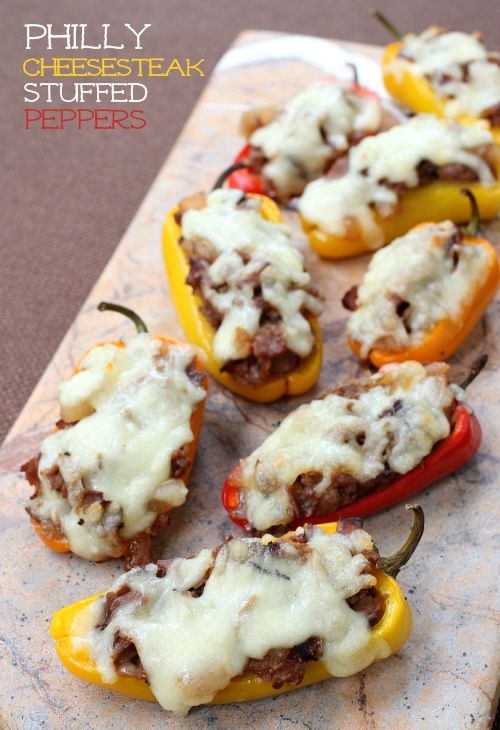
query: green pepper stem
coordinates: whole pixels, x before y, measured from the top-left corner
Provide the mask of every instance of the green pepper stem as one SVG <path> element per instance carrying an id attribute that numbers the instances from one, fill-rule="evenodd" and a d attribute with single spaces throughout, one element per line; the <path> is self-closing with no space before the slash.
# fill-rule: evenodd
<path id="1" fill-rule="evenodd" d="M 226 180 L 231 174 L 237 170 L 250 167 L 248 163 L 243 161 L 234 163 L 226 169 L 219 175 L 214 184 L 212 188 L 212 191 L 219 189 L 222 187 Z"/>
<path id="2" fill-rule="evenodd" d="M 478 204 L 475 196 L 472 191 L 466 188 L 460 189 L 460 193 L 464 195 L 469 199 L 471 207 L 471 215 L 470 220 L 467 226 L 463 227 L 463 233 L 467 236 L 476 236 L 478 232 L 480 221 L 480 217 Z"/>
<path id="3" fill-rule="evenodd" d="M 376 566 L 383 569 L 385 573 L 394 578 L 396 577 L 402 567 L 408 562 L 418 545 L 424 530 L 424 514 L 422 508 L 418 505 L 406 505 L 406 509 L 412 509 L 414 516 L 413 525 L 409 536 L 403 546 L 393 555 L 387 558 L 381 557 Z"/>
<path id="4" fill-rule="evenodd" d="M 98 308 L 99 311 L 113 311 L 122 314 L 132 320 L 136 327 L 138 334 L 149 332 L 144 322 L 135 312 L 128 308 L 120 305 L 103 301 L 99 303 Z"/>
<path id="5" fill-rule="evenodd" d="M 359 86 L 359 79 L 357 65 L 351 62 L 349 62 L 345 65 L 351 67 L 353 75 L 353 83 L 357 86 Z"/>
<path id="6" fill-rule="evenodd" d="M 469 373 L 464 380 L 460 385 L 461 389 L 466 389 L 470 384 L 479 374 L 483 370 L 486 365 L 488 361 L 488 354 L 484 354 L 472 362 Z"/>
<path id="7" fill-rule="evenodd" d="M 403 40 L 403 35 L 382 12 L 376 9 L 371 10 L 371 15 L 381 23 L 385 28 L 396 40 L 401 41 Z"/>

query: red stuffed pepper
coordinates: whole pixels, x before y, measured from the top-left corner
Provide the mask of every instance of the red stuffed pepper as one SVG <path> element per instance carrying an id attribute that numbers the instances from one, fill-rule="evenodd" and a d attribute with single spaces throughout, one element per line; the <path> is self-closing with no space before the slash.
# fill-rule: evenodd
<path id="1" fill-rule="evenodd" d="M 335 79 L 326 79 L 311 85 L 294 96 L 283 105 L 251 110 L 243 115 L 240 129 L 248 142 L 238 155 L 228 179 L 228 185 L 252 193 L 267 195 L 283 203 L 301 194 L 307 183 L 323 175 L 339 158 L 344 157 L 350 148 L 366 136 L 380 131 L 383 121 L 382 109 L 378 95 L 359 84 L 355 78 L 353 82 L 342 82 Z"/>
<path id="2" fill-rule="evenodd" d="M 256 450 L 233 469 L 223 488 L 222 501 L 233 522 L 248 530 L 267 531 L 271 528 L 329 521 L 345 516 L 365 516 L 405 499 L 465 464 L 479 448 L 481 431 L 478 420 L 463 402 L 463 389 L 484 365 L 485 358 L 474 365 L 471 375 L 461 386 L 447 383 L 447 364 L 436 363 L 426 366 L 413 361 L 387 366 L 374 375 L 348 382 L 330 391 L 322 398 L 300 407 L 286 417 L 275 432 Z"/>

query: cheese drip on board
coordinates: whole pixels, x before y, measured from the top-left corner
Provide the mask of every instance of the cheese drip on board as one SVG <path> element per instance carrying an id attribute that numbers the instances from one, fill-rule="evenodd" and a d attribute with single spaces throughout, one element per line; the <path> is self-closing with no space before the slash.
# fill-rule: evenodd
<path id="1" fill-rule="evenodd" d="M 376 584 L 376 578 L 366 571 L 369 560 L 360 552 L 374 550 L 371 538 L 361 528 L 347 534 L 327 534 L 319 528 L 307 528 L 307 544 L 299 544 L 288 539 L 279 541 L 273 548 L 257 539 L 241 538 L 228 541 L 217 551 L 203 550 L 192 559 L 177 558 L 170 561 L 164 577 L 157 577 L 156 565 L 133 570 L 117 580 L 111 589 L 115 592 L 127 585 L 134 595 L 114 612 L 105 628 L 89 628 L 87 640 L 90 653 L 105 681 L 113 682 L 117 676 L 113 660 L 113 643 L 117 632 L 133 641 L 155 697 L 164 708 L 184 716 L 192 706 L 208 702 L 235 677 L 243 672 L 249 659 L 262 659 L 271 649 L 295 647 L 313 637 L 324 641 L 324 651 L 321 660 L 333 676 L 347 676 L 363 669 L 375 659 L 387 657 L 391 652 L 389 645 L 372 634 L 366 615 L 350 609 L 346 599 Z M 102 625 L 104 614 L 104 598 L 93 605 L 90 627 Z M 202 594 L 189 592 L 201 585 Z M 295 536 L 304 537 L 304 530 L 300 527 Z"/>
<path id="2" fill-rule="evenodd" d="M 349 165 L 347 173 L 342 177 L 331 179 L 324 177 L 310 183 L 306 188 L 299 202 L 299 211 L 304 219 L 324 231 L 340 237 L 348 237 L 350 224 L 354 220 L 359 227 L 367 246 L 373 249 L 379 248 L 384 242 L 383 232 L 376 219 L 375 209 L 379 210 L 379 215 L 391 215 L 398 205 L 398 185 L 404 190 L 419 187 L 418 165 L 425 161 L 440 167 L 448 165 L 462 165 L 473 170 L 481 184 L 487 186 L 495 184 L 495 178 L 489 165 L 483 157 L 484 147 L 493 143 L 493 137 L 482 122 L 465 126 L 447 122 L 430 115 L 418 115 L 409 121 L 374 136 L 366 138 L 349 152 Z"/>
<path id="3" fill-rule="evenodd" d="M 220 363 L 247 358 L 251 353 L 252 339 L 259 330 L 262 312 L 259 297 L 280 315 L 287 348 L 302 358 L 310 354 L 314 345 L 314 335 L 305 313 L 319 314 L 323 308 L 318 296 L 308 291 L 311 281 L 310 275 L 304 268 L 302 253 L 291 244 L 291 230 L 286 225 L 265 220 L 260 213 L 259 199 L 245 198 L 240 190 L 226 190 L 220 189 L 207 194 L 206 206 L 199 210 L 189 209 L 182 217 L 182 236 L 189 241 L 200 244 L 211 261 L 201 286 L 202 297 L 220 314 L 222 320 L 214 335 L 213 354 Z M 259 288 L 259 296 L 254 293 Z"/>
<path id="4" fill-rule="evenodd" d="M 81 361 L 78 372 L 60 386 L 61 417 L 68 424 L 42 441 L 38 473 L 41 487 L 38 495 L 29 504 L 28 511 L 38 522 L 52 524 L 65 535 L 73 552 L 87 559 L 101 560 L 122 554 L 123 542 L 151 527 L 159 513 L 184 503 L 187 493 L 184 482 L 171 476 L 171 456 L 194 438 L 189 423 L 194 410 L 206 394 L 204 389 L 191 381 L 186 371 L 195 356 L 194 348 L 181 344 L 167 344 L 148 334 L 140 334 L 120 342 L 94 347 Z"/>
<path id="5" fill-rule="evenodd" d="M 388 469 L 397 474 L 405 474 L 419 464 L 437 442 L 450 434 L 448 412 L 455 396 L 446 379 L 447 366 L 442 364 L 425 367 L 417 362 L 409 361 L 401 364 L 386 366 L 373 376 L 355 382 L 358 392 L 352 397 L 332 393 L 301 406 L 287 416 L 273 433 L 250 455 L 240 462 L 241 467 L 240 494 L 244 505 L 245 517 L 255 529 L 262 531 L 277 525 L 290 523 L 297 515 L 291 488 L 302 475 L 318 472 L 319 480 L 314 486 L 315 495 L 323 495 L 340 475 L 346 474 L 362 483 L 376 478 Z"/>
<path id="6" fill-rule="evenodd" d="M 259 149 L 267 160 L 262 169 L 263 177 L 271 183 L 271 188 L 284 198 L 300 194 L 308 182 L 321 176 L 336 156 L 345 152 L 351 144 L 367 134 L 375 133 L 380 127 L 382 122 L 381 106 L 374 96 L 358 93 L 353 89 L 337 83 L 322 82 L 313 85 L 300 92 L 287 102 L 277 118 L 254 132 L 249 139 L 251 145 Z"/>
<path id="7" fill-rule="evenodd" d="M 458 320 L 488 276 L 489 264 L 489 254 L 482 246 L 462 243 L 460 230 L 450 220 L 440 223 L 431 223 L 417 227 L 374 254 L 362 282 L 357 291 L 357 308 L 350 316 L 347 327 L 348 334 L 361 345 L 360 354 L 362 358 L 368 357 L 370 350 L 376 348 L 400 350 L 420 344 L 440 320 Z M 402 304 L 405 309 L 398 315 Z"/>
<path id="8" fill-rule="evenodd" d="M 417 73 L 427 78 L 444 103 L 445 113 L 448 118 L 453 119 L 468 116 L 478 116 L 486 110 L 500 104 L 500 54 L 488 52 L 478 35 L 452 31 L 445 31 L 437 27 L 431 27 L 419 35 L 409 34 L 404 36 L 400 53 L 390 65 L 390 71 L 395 74 L 401 73 L 407 70 L 413 73 Z"/>

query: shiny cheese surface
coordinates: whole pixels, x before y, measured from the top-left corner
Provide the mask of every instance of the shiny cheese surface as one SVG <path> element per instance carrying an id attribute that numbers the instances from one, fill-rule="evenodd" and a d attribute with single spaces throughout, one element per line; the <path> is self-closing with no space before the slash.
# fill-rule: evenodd
<path id="1" fill-rule="evenodd" d="M 261 297 L 281 314 L 287 347 L 301 357 L 309 356 L 314 344 L 314 336 L 309 323 L 301 311 L 305 309 L 318 315 L 322 308 L 320 300 L 305 289 L 311 284 L 310 274 L 305 271 L 302 254 L 291 242 L 291 232 L 288 226 L 265 220 L 260 214 L 260 204 L 258 199 L 247 198 L 242 206 L 242 193 L 237 190 L 217 190 L 207 195 L 207 206 L 199 210 L 190 209 L 182 216 L 182 236 L 190 241 L 202 243 L 211 250 L 213 261 L 208 270 L 209 281 L 203 284 L 203 296 L 222 316 L 222 321 L 215 334 L 213 342 L 214 357 L 221 363 L 250 356 L 252 338 L 258 331 L 262 311 L 254 297 L 255 286 L 261 286 Z"/>
<path id="2" fill-rule="evenodd" d="M 357 294 L 357 308 L 350 316 L 347 328 L 349 335 L 361 345 L 360 356 L 366 358 L 372 348 L 393 349 L 403 349 L 419 344 L 439 321 L 459 318 L 488 276 L 490 256 L 483 246 L 461 243 L 459 230 L 450 220 L 440 223 L 432 223 L 417 227 L 373 255 Z M 398 306 L 403 302 L 410 304 L 404 311 L 404 319 L 397 314 Z"/>
<path id="3" fill-rule="evenodd" d="M 493 142 L 491 134 L 482 123 L 464 126 L 447 122 L 430 115 L 418 115 L 411 120 L 378 135 L 366 138 L 349 152 L 349 168 L 347 174 L 339 178 L 331 179 L 324 177 L 312 182 L 307 186 L 299 203 L 299 210 L 304 219 L 325 231 L 340 236 L 348 236 L 350 223 L 354 220 L 361 230 L 363 238 L 369 247 L 375 249 L 384 243 L 383 231 L 377 223 L 374 213 L 374 205 L 393 210 L 399 198 L 390 185 L 404 184 L 407 188 L 416 188 L 419 184 L 417 166 L 423 159 L 440 166 L 456 163 L 466 165 L 475 171 L 480 182 L 485 185 L 494 185 L 495 178 L 487 162 L 481 157 L 480 148 Z"/>
<path id="4" fill-rule="evenodd" d="M 78 420 L 75 424 L 57 431 L 43 440 L 39 465 L 41 492 L 29 505 L 31 514 L 40 522 L 48 521 L 58 526 L 67 538 L 72 551 L 85 558 L 99 560 L 113 555 L 121 542 L 150 527 L 159 512 L 182 504 L 186 498 L 187 490 L 182 480 L 171 477 L 171 457 L 175 451 L 192 440 L 190 418 L 196 406 L 205 396 L 205 391 L 190 380 L 186 372 L 195 355 L 194 349 L 186 345 L 165 344 L 148 334 L 140 334 L 121 343 L 99 346 L 89 351 L 82 361 L 78 372 L 60 386 L 61 417 L 68 422 Z M 52 487 L 49 475 L 58 469 L 68 491 L 67 498 Z M 94 492 L 99 492 L 109 503 L 104 513 L 100 501 L 81 503 Z M 161 504 L 161 511 L 150 508 L 152 502 Z"/>
<path id="5" fill-rule="evenodd" d="M 447 366 L 427 369 L 419 363 L 410 361 L 399 365 L 387 366 L 364 382 L 364 390 L 357 399 L 331 394 L 301 406 L 287 416 L 276 430 L 249 456 L 242 461 L 241 486 L 246 518 L 257 530 L 268 530 L 271 526 L 290 523 L 296 515 L 290 489 L 298 477 L 309 472 L 319 472 L 324 478 L 313 488 L 318 495 L 324 492 L 338 474 L 347 473 L 362 482 L 375 478 L 387 468 L 402 475 L 419 464 L 437 442 L 450 434 L 450 424 L 446 413 L 455 396 L 446 379 Z"/>
<path id="6" fill-rule="evenodd" d="M 156 565 L 133 570 L 117 580 L 112 591 L 126 584 L 138 595 L 115 612 L 106 628 L 89 630 L 89 650 L 102 676 L 109 682 L 117 678 L 112 658 L 114 637 L 117 631 L 133 640 L 154 695 L 163 707 L 184 716 L 192 706 L 208 702 L 236 676 L 243 672 L 249 658 L 261 659 L 272 648 L 291 648 L 314 636 L 324 640 L 324 654 L 321 660 L 333 676 L 348 676 L 368 666 L 375 658 L 390 655 L 390 647 L 380 639 L 374 640 L 365 614 L 353 611 L 346 602 L 347 598 L 376 583 L 374 576 L 363 571 L 369 564 L 360 551 L 373 549 L 371 538 L 362 529 L 346 534 L 328 534 L 317 528 L 309 528 L 307 545 L 295 545 L 289 541 L 279 543 L 279 551 L 266 546 L 258 539 L 240 538 L 225 543 L 218 552 L 203 550 L 193 559 L 172 559 L 163 578 L 156 577 Z M 98 625 L 104 615 L 102 599 L 93 606 L 92 625 Z M 188 591 L 206 580 L 201 596 L 194 596 Z"/>
<path id="7" fill-rule="evenodd" d="M 351 134 L 375 132 L 381 125 L 381 107 L 374 97 L 358 94 L 353 90 L 334 83 L 323 82 L 312 85 L 295 96 L 285 105 L 280 115 L 273 121 L 255 131 L 250 138 L 250 145 L 261 149 L 268 161 L 263 168 L 263 175 L 280 195 L 291 196 L 300 194 L 306 183 L 324 174 L 326 165 L 335 157 L 335 153 L 345 151 L 349 147 Z"/>
<path id="8" fill-rule="evenodd" d="M 425 76 L 440 96 L 444 98 L 445 113 L 450 118 L 457 118 L 463 116 L 478 116 L 485 110 L 500 103 L 500 54 L 489 54 L 477 35 L 458 32 L 441 32 L 435 28 L 430 28 L 420 35 L 410 34 L 404 36 L 401 53 L 392 63 L 390 67 L 391 72 L 397 74 L 407 69 Z"/>

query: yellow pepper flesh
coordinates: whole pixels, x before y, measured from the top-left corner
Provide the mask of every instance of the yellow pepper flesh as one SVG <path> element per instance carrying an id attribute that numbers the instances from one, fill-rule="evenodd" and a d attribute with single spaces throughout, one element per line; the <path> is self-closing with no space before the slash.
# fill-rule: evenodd
<path id="1" fill-rule="evenodd" d="M 310 315 L 309 320 L 315 338 L 315 348 L 296 370 L 284 376 L 274 378 L 262 385 L 252 386 L 239 382 L 227 372 L 220 372 L 221 364 L 214 358 L 212 345 L 215 332 L 212 326 L 200 311 L 202 301 L 185 282 L 189 272 L 189 264 L 179 244 L 181 233 L 180 227 L 175 219 L 177 207 L 168 213 L 163 228 L 163 255 L 172 295 L 181 324 L 188 339 L 204 351 L 207 359 L 207 368 L 213 377 L 230 390 L 250 400 L 263 403 L 275 401 L 285 395 L 297 395 L 306 391 L 312 387 L 319 376 L 322 360 L 322 338 L 319 322 L 316 317 Z M 282 220 L 278 207 L 272 200 L 263 196 L 251 196 L 261 198 L 261 214 L 267 220 L 278 223 Z"/>
<path id="2" fill-rule="evenodd" d="M 406 233 L 412 228 L 426 220 L 440 221 L 449 219 L 456 223 L 468 222 L 470 215 L 470 206 L 468 201 L 460 192 L 464 185 L 459 182 L 437 180 L 430 183 L 404 192 L 399 199 L 397 212 L 384 219 L 374 210 L 374 220 L 382 231 L 385 244 Z M 337 236 L 321 229 L 316 225 L 302 218 L 302 225 L 308 236 L 312 248 L 322 257 L 332 259 L 341 259 L 373 252 L 368 243 L 361 235 L 350 237 Z M 478 182 L 467 184 L 467 187 L 475 197 L 479 207 L 481 219 L 492 219 L 500 212 L 500 150 L 497 150 L 495 172 L 498 182 L 488 187 Z"/>
<path id="3" fill-rule="evenodd" d="M 460 317 L 454 320 L 448 318 L 440 321 L 419 345 L 401 350 L 384 350 L 377 348 L 371 350 L 368 357 L 372 364 L 379 368 L 388 363 L 403 362 L 407 360 L 414 360 L 424 363 L 446 360 L 454 354 L 466 339 L 494 297 L 498 287 L 500 272 L 499 262 L 494 247 L 486 240 L 467 236 L 462 242 L 469 245 L 479 245 L 487 251 L 489 259 L 488 274 L 485 282 L 477 289 L 472 300 Z M 349 343 L 354 353 L 359 357 L 360 345 L 357 341 L 349 339 Z"/>
<path id="4" fill-rule="evenodd" d="M 67 606 L 55 613 L 51 625 L 51 636 L 55 640 L 57 653 L 64 666 L 71 672 L 83 680 L 141 700 L 157 701 L 148 684 L 144 681 L 128 677 L 119 677 L 113 684 L 104 681 L 90 655 L 85 637 L 89 627 L 89 610 L 93 603 L 105 593 L 100 593 Z M 412 632 L 412 616 L 411 611 L 397 582 L 381 570 L 375 572 L 377 580 L 376 588 L 386 599 L 384 615 L 377 625 L 371 628 L 374 646 L 380 646 L 382 640 L 390 649 L 391 654 L 400 650 Z M 251 674 L 244 674 L 231 680 L 230 684 L 215 696 L 211 703 L 218 704 L 256 699 L 276 695 L 328 679 L 331 676 L 321 661 L 308 663 L 303 681 L 298 686 L 285 686 L 279 689 L 274 689 L 271 683 Z M 327 532 L 336 532 L 336 523 L 317 525 Z M 386 658 L 386 652 L 375 655 L 374 661 Z"/>
<path id="5" fill-rule="evenodd" d="M 446 117 L 445 110 L 446 98 L 441 99 L 432 86 L 429 80 L 423 76 L 412 73 L 411 68 L 395 69 L 393 67 L 403 43 L 396 42 L 388 45 L 384 50 L 381 63 L 384 84 L 388 92 L 395 100 L 415 113 L 430 113 L 442 118 Z M 497 144 L 500 144 L 500 127 L 489 126 Z M 476 121 L 472 116 L 458 120 L 461 121 Z"/>

